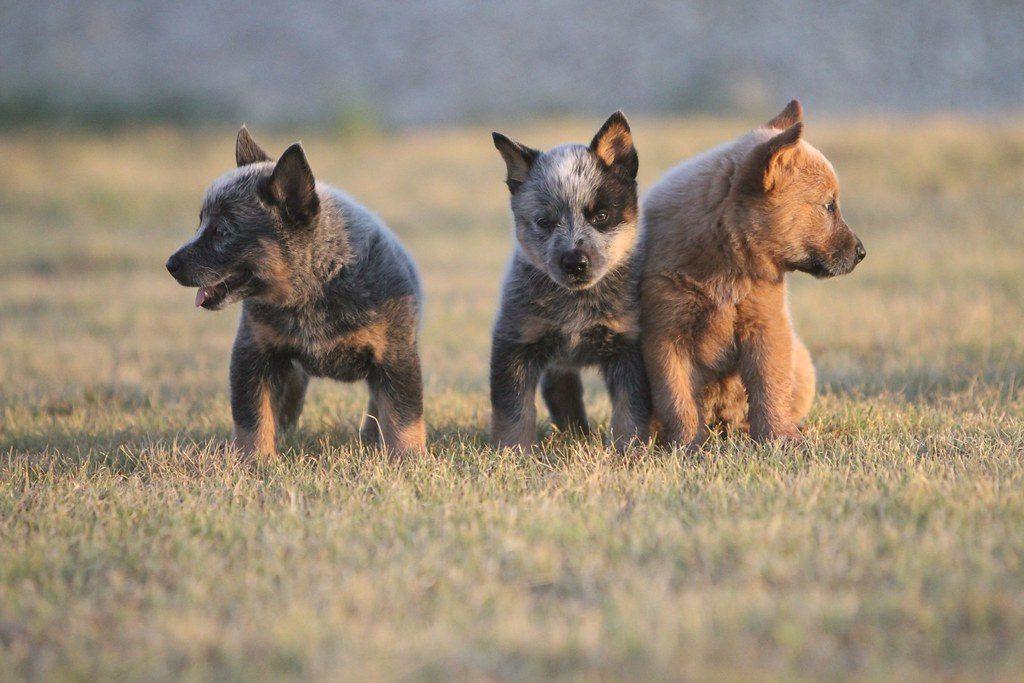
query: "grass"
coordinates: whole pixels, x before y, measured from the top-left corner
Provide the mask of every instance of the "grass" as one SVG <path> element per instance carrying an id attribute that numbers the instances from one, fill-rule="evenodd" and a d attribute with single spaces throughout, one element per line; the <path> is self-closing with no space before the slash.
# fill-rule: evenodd
<path id="1" fill-rule="evenodd" d="M 484 129 L 428 130 L 348 139 L 306 138 L 313 169 L 380 212 L 421 262 L 428 298 L 423 344 L 431 454 L 420 461 L 391 465 L 354 443 L 365 389 L 319 382 L 280 461 L 247 468 L 221 459 L 216 448 L 230 434 L 226 368 L 237 312 L 202 313 L 162 269 L 163 259 L 193 230 L 204 185 L 231 164 L 233 130 L 140 129 L 106 134 L 36 128 L 0 134 L 0 438 L 0 678 L 502 677 L 982 677 L 1019 678 L 1024 670 L 1024 228 L 1024 124 L 937 119 L 810 122 L 809 137 L 834 160 L 843 182 L 845 215 L 866 243 L 870 256 L 852 276 L 827 282 L 794 277 L 792 311 L 818 365 L 820 390 L 803 447 L 783 448 L 724 438 L 699 455 L 636 452 L 622 459 L 598 444 L 551 440 L 535 455 L 496 454 L 486 447 L 488 329 L 509 244 L 502 164 Z M 740 122 L 636 120 L 644 188 L 677 160 L 743 130 Z M 599 121 L 550 121 L 509 131 L 537 146 L 588 137 Z M 596 422 L 607 424 L 608 403 L 591 377 L 587 396 Z M 256 132 L 267 148 L 281 151 L 289 138 Z"/>

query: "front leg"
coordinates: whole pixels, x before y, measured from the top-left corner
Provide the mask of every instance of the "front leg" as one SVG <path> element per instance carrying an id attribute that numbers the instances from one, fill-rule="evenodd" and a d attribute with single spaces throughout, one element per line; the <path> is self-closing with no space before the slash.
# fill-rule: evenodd
<path id="1" fill-rule="evenodd" d="M 602 364 L 602 371 L 612 404 L 611 436 L 615 447 L 621 452 L 633 441 L 645 442 L 648 438 L 652 412 L 650 388 L 639 341 L 632 343 L 621 353 Z"/>
<path id="2" fill-rule="evenodd" d="M 417 350 L 414 346 L 401 355 L 389 358 L 371 373 L 368 379 L 370 394 L 370 402 L 367 419 L 363 431 L 364 440 L 370 443 L 379 442 L 389 452 L 402 458 L 425 452 L 425 427 L 423 415 L 423 389 L 421 368 Z"/>
<path id="3" fill-rule="evenodd" d="M 292 369 L 291 361 L 256 344 L 244 329 L 239 332 L 233 348 L 230 367 L 231 406 L 234 426 L 233 433 L 234 445 L 244 456 L 276 454 L 277 405 L 289 373 Z"/>
<path id="4" fill-rule="evenodd" d="M 670 446 L 698 446 L 706 436 L 699 395 L 704 386 L 698 382 L 699 376 L 689 346 L 680 339 L 680 334 L 671 324 L 660 322 L 645 327 L 642 342 L 643 355 L 649 378 L 654 416 L 660 426 L 660 438 Z"/>
<path id="5" fill-rule="evenodd" d="M 526 344 L 509 340 L 496 335 L 493 341 L 490 372 L 490 386 L 492 409 L 492 444 L 495 448 L 510 447 L 531 448 L 535 442 L 536 432 L 536 410 L 535 397 L 538 381 L 545 362 L 537 344 Z"/>
<path id="6" fill-rule="evenodd" d="M 700 445 L 707 435 L 700 397 L 703 390 L 703 378 L 694 352 L 698 336 L 702 333 L 710 303 L 701 290 L 691 283 L 681 282 L 676 276 L 655 274 L 645 277 L 641 289 L 641 341 L 642 353 L 650 384 L 654 417 L 658 427 L 658 438 L 671 447 L 682 445 L 691 448 Z"/>
<path id="7" fill-rule="evenodd" d="M 799 438 L 799 432 L 793 419 L 792 403 L 793 397 L 792 341 L 793 337 L 786 312 L 784 286 L 780 284 L 766 287 L 750 294 L 738 308 L 737 333 L 739 345 L 739 363 L 740 375 L 748 394 L 748 419 L 751 437 L 760 440 L 783 438 Z"/>

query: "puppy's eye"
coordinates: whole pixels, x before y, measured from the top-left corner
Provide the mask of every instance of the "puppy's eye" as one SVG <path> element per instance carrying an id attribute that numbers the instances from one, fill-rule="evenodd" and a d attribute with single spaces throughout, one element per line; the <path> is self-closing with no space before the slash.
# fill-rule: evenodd
<path id="1" fill-rule="evenodd" d="M 596 226 L 601 226 L 605 224 L 609 219 L 609 215 L 608 211 L 604 210 L 600 210 L 593 215 L 591 219 L 591 223 Z"/>
<path id="2" fill-rule="evenodd" d="M 554 224 L 553 221 L 546 217 L 540 217 L 535 220 L 536 225 L 540 228 L 544 230 L 549 231 L 552 229 Z"/>
<path id="3" fill-rule="evenodd" d="M 834 199 L 824 205 L 825 209 L 830 213 L 834 214 L 838 207 L 837 203 Z"/>

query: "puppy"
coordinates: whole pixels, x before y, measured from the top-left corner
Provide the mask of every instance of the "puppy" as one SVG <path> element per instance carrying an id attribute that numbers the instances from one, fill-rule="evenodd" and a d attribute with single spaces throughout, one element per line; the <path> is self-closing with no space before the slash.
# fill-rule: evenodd
<path id="1" fill-rule="evenodd" d="M 411 258 L 381 221 L 338 190 L 316 181 L 300 144 L 292 144 L 276 163 L 257 145 L 243 125 L 236 138 L 236 168 L 217 179 L 205 193 L 197 234 L 168 259 L 166 268 L 181 285 L 198 288 L 195 305 L 212 311 L 241 300 L 242 312 L 231 360 L 230 381 L 235 446 L 244 453 L 275 454 L 275 436 L 298 420 L 309 376 L 348 382 L 366 380 L 371 396 L 361 435 L 366 442 L 379 443 L 395 454 L 404 455 L 424 450 L 421 367 L 417 347 L 418 323 L 422 301 L 420 282 Z"/>
<path id="2" fill-rule="evenodd" d="M 531 447 L 536 437 L 535 395 L 538 381 L 556 429 L 586 434 L 588 427 L 579 372 L 583 366 L 599 366 L 612 400 L 612 441 L 622 450 L 632 439 L 646 440 L 650 417 L 649 391 L 639 343 L 638 288 L 639 264 L 636 175 L 639 163 L 629 126 L 621 111 L 616 113 L 601 127 L 589 146 L 568 143 L 544 153 L 513 141 L 497 132 L 492 140 L 506 163 L 516 244 L 505 277 L 499 313 L 493 331 L 490 379 L 492 410 L 492 441 L 495 446 Z"/>
<path id="3" fill-rule="evenodd" d="M 808 413 L 814 396 L 815 373 L 808 351 L 793 332 L 787 308 L 786 274 L 798 270 L 822 279 L 848 273 L 866 256 L 864 246 L 842 218 L 837 178 L 830 161 L 803 139 L 802 108 L 795 100 L 765 126 L 688 161 L 668 172 L 648 193 L 643 204 L 645 262 L 641 282 L 643 350 L 651 382 L 655 416 L 663 438 L 671 444 L 699 444 L 707 423 L 746 424 L 753 438 L 798 437 L 797 423 Z"/>

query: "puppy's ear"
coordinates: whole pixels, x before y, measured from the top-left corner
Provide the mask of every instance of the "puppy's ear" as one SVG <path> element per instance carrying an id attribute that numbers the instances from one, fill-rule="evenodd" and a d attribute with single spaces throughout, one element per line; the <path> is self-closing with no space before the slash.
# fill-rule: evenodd
<path id="1" fill-rule="evenodd" d="M 515 194 L 526 178 L 534 162 L 541 153 L 537 150 L 533 149 L 514 141 L 500 133 L 493 131 L 492 136 L 493 142 L 506 164 L 507 170 L 506 182 L 511 193 Z"/>
<path id="2" fill-rule="evenodd" d="M 638 171 L 638 156 L 634 146 L 630 127 L 622 111 L 617 111 L 608 119 L 594 137 L 591 143 L 590 148 L 608 167 L 622 171 L 631 178 L 635 179 Z"/>
<path id="3" fill-rule="evenodd" d="M 744 191 L 754 194 L 770 193 L 790 171 L 795 157 L 795 152 L 802 135 L 803 123 L 797 122 L 773 137 L 755 147 L 748 156 L 741 171 L 741 186 Z"/>
<path id="4" fill-rule="evenodd" d="M 803 120 L 803 110 L 799 101 L 795 99 L 790 101 L 786 107 L 774 118 L 767 122 L 766 126 L 772 128 L 785 129 Z"/>
<path id="5" fill-rule="evenodd" d="M 300 143 L 294 143 L 282 154 L 271 175 L 264 184 L 263 192 L 269 202 L 281 208 L 286 218 L 297 224 L 309 223 L 319 210 L 319 199 L 316 192 L 315 179 Z"/>
<path id="6" fill-rule="evenodd" d="M 236 161 L 236 165 L 239 167 L 259 162 L 271 161 L 270 157 L 266 153 L 254 140 L 251 136 L 246 126 L 243 124 L 239 130 L 236 139 L 236 147 L 235 151 Z"/>

